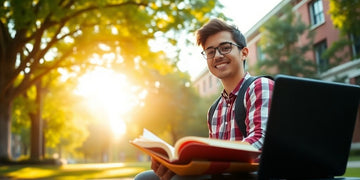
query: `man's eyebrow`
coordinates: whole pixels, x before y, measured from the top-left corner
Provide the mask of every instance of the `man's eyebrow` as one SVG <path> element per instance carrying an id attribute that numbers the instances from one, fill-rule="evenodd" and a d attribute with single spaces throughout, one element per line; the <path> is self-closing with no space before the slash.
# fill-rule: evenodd
<path id="1" fill-rule="evenodd" d="M 237 44 L 236 43 L 229 41 L 226 41 L 219 43 L 217 47 L 227 43 Z M 214 46 L 210 46 L 205 49 L 206 50 L 212 48 L 216 48 Z"/>
<path id="2" fill-rule="evenodd" d="M 229 41 L 223 41 L 225 42 L 221 42 L 219 45 L 219 46 L 227 43 L 232 43 L 236 44 L 236 43 Z"/>
<path id="3" fill-rule="evenodd" d="M 210 46 L 205 49 L 206 50 L 212 48 L 214 48 L 214 46 Z"/>

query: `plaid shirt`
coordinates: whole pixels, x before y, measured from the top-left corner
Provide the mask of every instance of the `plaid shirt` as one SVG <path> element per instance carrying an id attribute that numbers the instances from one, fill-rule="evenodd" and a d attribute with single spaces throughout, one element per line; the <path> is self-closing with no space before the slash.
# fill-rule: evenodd
<path id="1" fill-rule="evenodd" d="M 246 91 L 244 98 L 244 106 L 246 109 L 246 120 L 245 118 L 246 129 L 248 136 L 246 137 L 243 136 L 235 120 L 235 101 L 237 97 L 238 92 L 245 79 L 249 78 L 251 74 L 246 73 L 245 77 L 240 81 L 235 89 L 228 95 L 223 89 L 222 97 L 219 102 L 215 110 L 211 121 L 208 121 L 209 133 L 209 137 L 213 138 L 229 140 L 236 140 L 245 141 L 251 144 L 256 148 L 261 149 L 263 144 L 268 116 L 274 82 L 267 78 L 259 78 L 254 81 L 249 87 Z"/>

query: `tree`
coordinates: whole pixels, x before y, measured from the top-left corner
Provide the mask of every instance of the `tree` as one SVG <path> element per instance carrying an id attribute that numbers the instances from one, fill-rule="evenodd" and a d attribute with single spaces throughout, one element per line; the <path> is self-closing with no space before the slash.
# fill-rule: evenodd
<path id="1" fill-rule="evenodd" d="M 329 12 L 331 16 L 333 23 L 335 27 L 339 28 L 342 33 L 347 35 L 352 34 L 356 36 L 360 36 L 360 25 L 358 22 L 360 18 L 360 12 L 359 14 L 360 5 L 360 1 L 356 0 L 330 0 L 330 8 Z"/>
<path id="2" fill-rule="evenodd" d="M 339 29 L 341 33 L 341 36 L 339 40 L 335 42 L 324 52 L 323 56 L 328 59 L 332 58 L 335 60 L 331 62 L 329 68 L 334 67 L 338 65 L 348 58 L 352 56 L 352 59 L 355 59 L 360 56 L 360 25 L 358 22 L 360 18 L 360 12 L 359 14 L 360 5 L 360 1 L 354 0 L 330 0 L 330 8 L 329 13 L 335 27 Z M 357 44 L 357 48 L 352 54 L 348 53 L 343 53 L 346 46 L 351 48 L 348 49 L 352 49 L 352 45 Z"/>
<path id="3" fill-rule="evenodd" d="M 261 72 L 261 73 L 270 74 L 278 73 L 297 76 L 311 77 L 315 75 L 315 65 L 313 61 L 304 57 L 304 54 L 311 49 L 312 45 L 313 33 L 309 29 L 309 27 L 302 22 L 301 17 L 294 14 L 290 5 L 283 7 L 280 19 L 278 16 L 274 16 L 260 28 L 260 30 L 262 37 L 260 41 L 260 45 L 263 53 L 265 54 L 265 58 L 259 60 L 257 65 Z M 302 42 L 303 46 L 298 43 L 301 36 L 305 36 L 307 32 L 307 42 Z"/>
<path id="4" fill-rule="evenodd" d="M 12 111 L 12 128 L 11 130 L 13 134 L 19 136 L 21 140 L 19 144 L 23 147 L 20 152 L 16 152 L 14 156 L 18 159 L 21 155 L 25 155 L 28 154 L 30 146 L 30 122 L 31 122 L 28 115 L 34 108 L 32 105 L 33 102 L 26 97 L 29 95 L 23 94 L 18 96 L 17 96 L 14 101 L 14 105 Z M 31 90 L 32 89 L 27 90 L 30 92 Z"/>
<path id="5" fill-rule="evenodd" d="M 83 99 L 73 93 L 76 85 L 77 79 L 73 78 L 69 78 L 65 80 L 61 80 L 61 74 L 57 72 L 48 73 L 43 79 L 42 77 L 43 87 L 46 91 L 43 101 L 43 111 L 40 118 L 43 120 L 43 134 L 44 140 L 42 148 L 54 151 L 58 153 L 60 158 L 62 156 L 62 152 L 74 153 L 75 150 L 82 145 L 88 135 L 87 129 L 87 125 L 91 121 L 88 115 L 80 105 Z M 44 151 L 43 154 L 48 153 Z"/>
<path id="6" fill-rule="evenodd" d="M 25 150 L 20 154 L 25 155 L 29 154 L 28 150 L 30 146 L 30 139 L 35 138 L 36 144 L 32 144 L 31 148 L 39 148 L 35 151 L 30 151 L 30 159 L 38 159 L 34 157 L 45 157 L 46 149 L 53 151 L 59 148 L 63 149 L 69 152 L 73 152 L 75 148 L 80 146 L 87 136 L 87 121 L 90 119 L 84 111 L 79 105 L 82 99 L 73 94 L 73 90 L 76 85 L 76 79 L 70 78 L 60 81 L 61 75 L 58 71 L 53 71 L 42 78 L 41 84 L 37 84 L 15 99 L 13 110 L 12 133 L 13 133 L 21 137 L 22 146 Z M 43 130 L 34 132 L 40 133 L 36 136 L 31 135 L 33 131 L 29 131 L 34 125 L 30 124 L 36 119 L 41 119 L 42 126 L 34 126 Z M 40 88 L 43 96 L 40 100 L 44 103 L 35 103 L 39 100 L 38 93 Z M 61 157 L 61 151 L 58 151 Z M 41 112 L 37 112 L 41 108 Z M 82 123 L 82 127 L 78 125 Z"/>
<path id="7" fill-rule="evenodd" d="M 197 28 L 202 22 L 206 21 L 211 13 L 218 14 L 212 9 L 220 5 L 216 0 L 208 1 L 180 1 L 176 0 L 164 1 L 121 1 L 101 0 L 87 1 L 81 0 L 77 1 L 71 0 L 41 0 L 37 1 L 27 0 L 3 0 L 1 3 L 0 18 L 0 130 L 0 161 L 11 159 L 10 144 L 11 115 L 14 99 L 41 80 L 48 73 L 61 67 L 66 67 L 75 71 L 85 67 L 89 64 L 99 65 L 99 63 L 88 61 L 95 53 L 99 56 L 110 51 L 119 55 L 106 62 L 101 62 L 100 65 L 117 64 L 124 71 L 131 72 L 136 66 L 136 62 L 146 62 L 148 67 L 158 63 L 152 56 L 148 41 L 154 38 L 154 34 L 160 32 L 167 32 L 190 31 Z M 23 75 L 19 84 L 14 81 L 21 75 Z"/>

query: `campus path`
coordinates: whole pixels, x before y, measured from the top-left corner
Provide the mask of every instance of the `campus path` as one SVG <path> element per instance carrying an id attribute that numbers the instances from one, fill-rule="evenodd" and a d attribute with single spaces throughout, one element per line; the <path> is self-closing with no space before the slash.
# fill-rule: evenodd
<path id="1" fill-rule="evenodd" d="M 360 161 L 349 161 L 347 165 L 347 167 L 353 168 L 360 167 Z"/>

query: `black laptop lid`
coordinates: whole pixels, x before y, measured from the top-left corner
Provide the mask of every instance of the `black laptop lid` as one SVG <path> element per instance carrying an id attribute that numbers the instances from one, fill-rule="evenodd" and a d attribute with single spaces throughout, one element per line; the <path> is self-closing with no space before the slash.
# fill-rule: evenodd
<path id="1" fill-rule="evenodd" d="M 360 86 L 321 81 L 282 75 L 275 76 L 275 84 L 265 139 L 258 174 L 260 179 L 279 178 L 325 178 L 343 175 L 345 171 L 349 153 L 359 103 L 360 93 Z"/>

